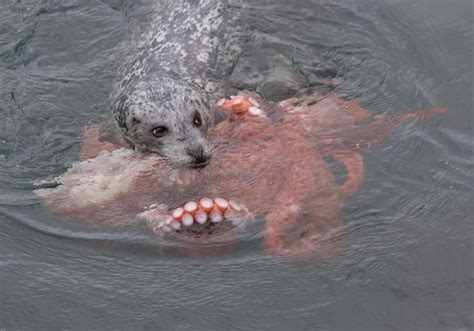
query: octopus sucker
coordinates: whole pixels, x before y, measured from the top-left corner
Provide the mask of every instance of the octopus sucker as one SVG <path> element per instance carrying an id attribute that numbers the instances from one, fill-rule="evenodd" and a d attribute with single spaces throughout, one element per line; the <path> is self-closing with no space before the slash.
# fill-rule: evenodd
<path id="1" fill-rule="evenodd" d="M 264 111 L 259 108 L 260 104 L 255 98 L 245 94 L 240 95 L 232 96 L 231 95 L 229 99 L 223 98 L 218 101 L 216 105 L 221 108 L 233 113 L 243 116 L 243 115 L 247 114 L 251 116 L 259 116 L 264 117 L 265 115 Z"/>
<path id="2" fill-rule="evenodd" d="M 199 203 L 192 201 L 186 202 L 183 207 L 176 208 L 169 213 L 161 207 L 153 208 L 148 208 L 146 211 L 139 214 L 138 218 L 146 221 L 149 228 L 156 234 L 162 236 L 173 231 L 183 234 L 188 229 L 192 227 L 195 232 L 198 228 L 202 230 L 214 223 L 229 222 L 234 226 L 240 225 L 245 221 L 249 221 L 252 217 L 247 208 L 243 205 L 231 200 L 232 203 L 228 200 L 218 197 L 213 200 L 206 198 L 202 198 Z"/>

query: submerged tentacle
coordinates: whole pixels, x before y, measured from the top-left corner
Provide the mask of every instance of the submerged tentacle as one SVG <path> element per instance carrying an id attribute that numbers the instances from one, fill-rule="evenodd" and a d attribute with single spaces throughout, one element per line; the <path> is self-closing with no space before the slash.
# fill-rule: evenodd
<path id="1" fill-rule="evenodd" d="M 328 154 L 332 157 L 343 166 L 346 172 L 346 179 L 344 183 L 340 186 L 340 193 L 343 198 L 349 198 L 355 195 L 363 181 L 365 174 L 364 164 L 364 160 L 361 154 L 357 152 L 350 150 L 329 150 L 327 154 Z"/>
<path id="2" fill-rule="evenodd" d="M 336 130 L 332 130 L 329 134 L 323 133 L 317 133 L 315 137 L 319 138 L 320 144 L 325 150 L 334 149 L 332 150 L 343 149 L 362 150 L 369 149 L 381 144 L 390 133 L 400 125 L 411 120 L 420 119 L 428 119 L 441 114 L 446 113 L 449 109 L 437 107 L 438 108 L 411 111 L 396 116 L 392 118 L 388 118 L 384 115 L 377 115 L 374 120 L 366 124 L 355 124 L 348 126 L 342 126 Z"/>

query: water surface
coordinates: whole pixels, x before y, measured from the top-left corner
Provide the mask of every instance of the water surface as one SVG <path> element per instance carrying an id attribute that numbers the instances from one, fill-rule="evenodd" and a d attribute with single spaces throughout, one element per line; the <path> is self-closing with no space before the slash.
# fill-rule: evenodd
<path id="1" fill-rule="evenodd" d="M 471 1 L 344 0 L 250 3 L 254 9 L 250 17 L 256 38 L 267 42 L 264 50 L 248 50 L 247 57 L 275 51 L 298 68 L 312 69 L 322 75 L 336 75 L 344 82 L 337 90 L 359 100 L 369 111 L 394 115 L 411 109 L 442 105 L 455 111 L 447 116 L 403 125 L 378 149 L 365 153 L 366 177 L 358 195 L 344 204 L 345 239 L 339 256 L 328 261 L 306 265 L 286 264 L 266 254 L 257 240 L 250 240 L 229 256 L 206 260 L 172 256 L 152 245 L 141 242 L 142 234 L 135 229 L 119 233 L 97 230 L 50 215 L 32 194 L 34 180 L 55 178 L 77 161 L 81 128 L 89 123 L 99 123 L 108 117 L 107 102 L 120 53 L 129 32 L 138 27 L 134 16 L 146 15 L 152 0 L 136 6 L 125 1 L 4 1 L 0 6 L 0 293 L 0 329 L 239 329 L 416 330 L 468 330 L 473 328 L 473 301 L 472 196 L 474 160 L 472 130 L 473 10 Z"/>

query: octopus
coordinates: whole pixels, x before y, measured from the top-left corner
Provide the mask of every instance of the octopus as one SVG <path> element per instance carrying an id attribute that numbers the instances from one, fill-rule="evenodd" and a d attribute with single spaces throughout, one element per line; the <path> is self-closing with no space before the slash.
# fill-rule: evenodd
<path id="1" fill-rule="evenodd" d="M 37 195 L 43 199 L 43 204 L 52 212 L 72 219 L 83 220 L 104 226 L 126 226 L 132 222 L 145 221 L 149 228 L 159 239 L 171 232 L 170 238 L 196 244 L 224 238 L 231 244 L 236 230 L 242 230 L 242 226 L 261 218 L 265 228 L 261 233 L 264 249 L 270 254 L 286 258 L 327 259 L 334 256 L 340 248 L 343 229 L 341 205 L 357 192 L 365 176 L 363 152 L 380 144 L 389 133 L 403 122 L 417 118 L 428 118 L 445 112 L 444 107 L 407 112 L 393 118 L 383 115 L 373 116 L 355 100 L 347 100 L 334 93 L 314 92 L 291 98 L 278 103 L 265 103 L 255 95 L 242 92 L 236 96 L 216 102 L 215 121 L 208 134 L 214 143 L 214 155 L 207 167 L 200 169 L 176 168 L 157 155 L 145 155 L 126 148 L 123 142 L 99 141 L 99 127 L 91 126 L 85 130 L 81 153 L 82 162 L 75 164 L 61 179 L 59 187 L 36 190 Z M 343 183 L 338 183 L 325 157 L 332 158 L 346 170 Z M 227 219 L 223 216 L 226 212 L 239 212 Z M 211 210 L 220 212 L 220 217 L 211 216 Z M 193 255 L 195 249 L 189 249 L 186 254 Z"/>

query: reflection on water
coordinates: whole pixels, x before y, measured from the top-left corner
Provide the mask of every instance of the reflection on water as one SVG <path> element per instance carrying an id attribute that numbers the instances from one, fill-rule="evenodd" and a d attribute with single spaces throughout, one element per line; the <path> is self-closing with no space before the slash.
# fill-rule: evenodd
<path id="1" fill-rule="evenodd" d="M 284 329 L 447 329 L 472 328 L 469 311 L 473 304 L 471 294 L 472 228 L 467 206 L 471 197 L 473 156 L 471 109 L 472 67 L 472 19 L 471 3 L 458 0 L 446 4 L 420 0 L 415 3 L 400 1 L 346 1 L 282 3 L 252 3 L 248 21 L 254 38 L 234 68 L 231 80 L 235 85 L 253 86 L 277 101 L 285 97 L 280 94 L 302 84 L 317 84 L 315 77 L 338 77 L 343 82 L 336 90 L 358 100 L 373 114 L 398 114 L 407 110 L 445 106 L 456 112 L 427 122 L 416 121 L 402 126 L 378 149 L 364 153 L 366 175 L 358 194 L 342 206 L 344 236 L 339 254 L 326 262 L 302 266 L 285 264 L 265 254 L 259 239 L 244 241 L 229 257 L 197 260 L 168 254 L 154 244 L 142 226 L 128 227 L 117 230 L 99 229 L 52 215 L 42 208 L 32 192 L 36 179 L 52 180 L 63 173 L 77 160 L 81 127 L 107 118 L 107 99 L 123 42 L 149 4 L 136 7 L 121 1 L 101 1 L 96 3 L 37 1 L 6 2 L 0 6 L 0 115 L 0 215 L 1 279 L 0 328 L 131 328 L 208 328 L 217 324 L 233 328 Z M 267 68 L 253 58 L 264 58 L 273 65 Z M 213 314 L 201 314 L 203 307 L 213 307 Z M 257 72 L 259 76 L 247 81 L 247 72 Z M 288 75 L 288 65 L 298 74 Z"/>

